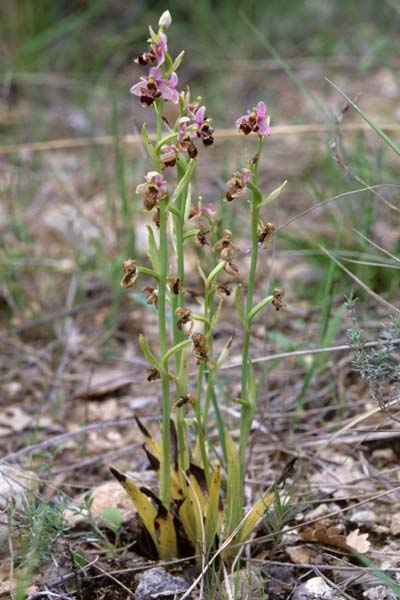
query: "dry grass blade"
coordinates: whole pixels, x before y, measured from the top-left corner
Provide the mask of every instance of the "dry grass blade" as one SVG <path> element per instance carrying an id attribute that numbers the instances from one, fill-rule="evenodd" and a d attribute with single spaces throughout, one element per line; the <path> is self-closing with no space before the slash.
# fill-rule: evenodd
<path id="1" fill-rule="evenodd" d="M 393 260 L 400 263 L 400 258 L 397 256 L 391 253 L 384 248 L 373 241 L 358 230 L 354 228 L 351 229 L 360 237 L 369 243 L 369 244 L 389 257 Z"/>
<path id="2" fill-rule="evenodd" d="M 370 417 L 382 411 L 382 407 L 378 407 L 374 409 L 369 411 L 368 411 L 352 420 L 347 424 L 341 428 L 333 435 L 331 437 L 321 449 L 317 453 L 317 455 L 328 446 L 331 444 L 339 437 L 344 433 L 360 423 L 366 420 Z M 395 399 L 387 404 L 388 408 L 398 403 L 400 399 Z"/>
<path id="3" fill-rule="evenodd" d="M 396 188 L 400 187 L 398 184 L 377 184 L 372 186 L 368 186 L 361 188 L 344 192 L 321 202 L 310 207 L 301 212 L 279 227 L 275 231 L 275 235 L 280 231 L 299 219 L 318 209 L 323 207 L 337 200 L 356 194 L 368 191 L 372 191 L 384 188 Z"/>
<path id="4" fill-rule="evenodd" d="M 17 152 L 24 151 L 47 152 L 47 151 L 80 149 L 92 146 L 112 146 L 115 142 L 115 136 L 109 135 L 103 135 L 90 138 L 86 137 L 67 138 L 35 142 L 28 142 L 16 144 L 9 144 L 0 146 L 0 155 L 13 154 Z M 323 134 L 330 131 L 331 127 L 327 125 L 314 123 L 310 124 L 278 125 L 274 127 L 274 136 L 318 134 Z M 362 131 L 370 131 L 370 127 L 365 124 L 360 124 L 353 123 L 342 125 L 341 129 L 350 133 Z M 120 142 L 124 145 L 138 145 L 142 143 L 142 136 L 138 134 L 121 136 Z M 215 132 L 214 137 L 218 139 L 223 139 L 238 138 L 237 131 L 232 129 L 221 129 Z M 399 132 L 400 126 L 397 122 L 379 125 L 382 131 Z M 154 135 L 149 137 L 154 140 Z"/>
<path id="5" fill-rule="evenodd" d="M 353 273 L 349 270 L 330 252 L 327 249 L 320 245 L 320 249 L 332 260 L 363 289 L 377 302 L 385 307 L 390 310 L 400 314 L 400 309 L 395 306 L 380 296 L 376 293 Z"/>

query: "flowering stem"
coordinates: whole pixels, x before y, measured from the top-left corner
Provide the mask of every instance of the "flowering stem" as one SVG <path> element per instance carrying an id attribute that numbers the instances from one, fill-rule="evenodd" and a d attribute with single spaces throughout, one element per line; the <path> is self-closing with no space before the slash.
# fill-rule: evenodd
<path id="1" fill-rule="evenodd" d="M 204 362 L 201 362 L 199 367 L 194 408 L 197 424 L 199 446 L 204 470 L 207 482 L 210 484 L 210 470 L 206 445 L 204 432 L 205 430 L 206 416 L 201 407 L 202 388 L 205 366 Z M 210 331 L 210 303 L 212 300 L 212 293 L 209 284 L 205 282 L 204 305 L 204 322 L 205 324 L 204 333 L 208 340 L 208 338 Z"/>
<path id="2" fill-rule="evenodd" d="M 186 189 L 184 189 L 177 199 L 177 204 L 178 214 L 174 215 L 175 222 L 177 265 L 177 275 L 179 280 L 178 295 L 173 294 L 173 328 L 174 346 L 183 340 L 183 333 L 177 326 L 178 317 L 175 315 L 176 308 L 183 306 L 183 298 L 182 287 L 184 284 L 184 250 L 183 246 L 184 240 L 184 219 L 186 200 Z M 176 410 L 176 425 L 178 441 L 178 453 L 180 470 L 186 471 L 187 467 L 185 440 L 185 428 L 184 419 L 185 409 L 181 407 Z M 182 352 L 178 351 L 175 356 L 175 369 L 178 375 L 181 362 Z M 185 173 L 185 168 L 177 162 L 178 184 Z M 177 394 L 182 395 L 186 394 L 187 390 L 182 388 L 180 381 L 177 387 Z"/>
<path id="3" fill-rule="evenodd" d="M 251 415 L 254 409 L 250 404 L 247 397 L 248 366 L 249 356 L 250 332 L 250 322 L 244 323 L 243 340 L 242 359 L 241 382 L 241 405 L 242 403 L 240 426 L 239 458 L 241 473 L 241 481 L 244 477 L 245 457 L 246 447 L 251 425 Z M 251 242 L 252 240 L 250 271 L 249 274 L 246 307 L 246 315 L 248 315 L 252 309 L 257 265 L 258 251 L 258 225 L 260 205 L 260 198 L 254 189 L 251 207 Z M 258 174 L 258 167 L 262 149 L 263 141 L 263 137 L 260 135 L 257 153 L 257 158 L 252 167 L 252 184 L 256 185 Z"/>
<path id="4" fill-rule="evenodd" d="M 158 308 L 159 337 L 160 347 L 160 355 L 164 356 L 167 351 L 166 293 L 168 269 L 167 210 L 168 202 L 166 198 L 159 203 L 159 208 L 160 212 L 159 219 L 159 248 L 160 252 L 159 265 Z M 162 451 L 160 465 L 160 499 L 168 508 L 170 503 L 170 489 L 171 485 L 170 476 L 171 453 L 170 436 L 170 415 L 171 405 L 170 401 L 169 378 L 167 373 L 161 373 L 162 395 Z M 162 115 L 163 101 L 159 99 L 154 103 L 157 120 L 157 140 L 161 140 L 162 130 Z M 156 170 L 160 170 L 160 161 L 158 157 L 155 166 Z"/>
<path id="5" fill-rule="evenodd" d="M 159 337 L 160 343 L 160 353 L 163 357 L 167 351 L 166 303 L 166 288 L 168 261 L 167 226 L 167 220 L 166 201 L 161 201 L 159 206 L 160 208 L 160 263 L 159 268 L 160 272 L 158 306 Z M 162 392 L 162 445 L 163 451 L 161 456 L 160 471 L 160 494 L 161 500 L 168 508 L 170 501 L 170 463 L 171 459 L 170 442 L 170 400 L 169 379 L 168 374 L 161 374 Z"/>

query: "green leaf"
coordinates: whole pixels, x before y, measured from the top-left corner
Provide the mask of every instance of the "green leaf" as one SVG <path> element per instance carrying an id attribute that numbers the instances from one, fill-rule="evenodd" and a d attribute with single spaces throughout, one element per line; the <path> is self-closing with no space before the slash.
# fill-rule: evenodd
<path id="1" fill-rule="evenodd" d="M 231 335 L 228 340 L 220 354 L 216 362 L 216 366 L 215 368 L 217 371 L 227 359 L 229 356 L 230 351 L 231 347 L 234 337 L 235 336 Z"/>
<path id="2" fill-rule="evenodd" d="M 139 337 L 139 343 L 143 353 L 148 362 L 161 373 L 166 373 L 161 363 L 152 352 L 149 345 L 147 341 L 142 334 Z"/>
<path id="3" fill-rule="evenodd" d="M 238 450 L 227 429 L 225 428 L 224 432 L 227 454 L 227 471 L 226 494 L 227 510 L 228 508 L 227 519 L 228 523 L 227 530 L 228 534 L 236 529 L 242 518 L 242 507 L 239 499 L 242 497 L 239 456 Z"/>
<path id="4" fill-rule="evenodd" d="M 246 515 L 246 519 L 242 528 L 239 534 L 239 541 L 245 541 L 250 535 L 255 528 L 257 524 L 262 517 L 265 513 L 271 504 L 274 496 L 268 489 L 256 502 Z"/>
<path id="5" fill-rule="evenodd" d="M 150 37 L 153 43 L 157 43 L 158 41 L 158 37 L 157 35 L 151 26 L 149 26 L 149 31 Z"/>
<path id="6" fill-rule="evenodd" d="M 173 205 L 181 194 L 182 194 L 189 182 L 193 173 L 196 163 L 195 159 L 190 159 L 184 175 L 178 184 L 169 201 L 169 205 Z"/>
<path id="7" fill-rule="evenodd" d="M 177 344 L 168 350 L 164 355 L 161 362 L 163 369 L 167 370 L 167 365 L 168 361 L 173 355 L 182 350 L 188 346 L 192 343 L 192 339 L 187 339 Z"/>
<path id="8" fill-rule="evenodd" d="M 261 206 L 265 206 L 270 204 L 274 202 L 280 195 L 284 189 L 287 183 L 286 179 L 282 184 L 271 192 L 267 197 L 262 200 L 261 205 Z"/>
<path id="9" fill-rule="evenodd" d="M 255 203 L 256 205 L 260 206 L 262 202 L 263 198 L 262 197 L 262 193 L 259 187 L 254 183 L 250 181 L 245 185 L 253 192 Z"/>
<path id="10" fill-rule="evenodd" d="M 158 258 L 159 256 L 159 252 L 157 247 L 153 230 L 151 226 L 147 225 L 148 235 L 148 251 L 147 253 L 150 260 L 153 268 L 156 273 L 159 273 L 159 262 Z"/>
<path id="11" fill-rule="evenodd" d="M 216 310 L 213 315 L 211 321 L 210 325 L 210 329 L 213 330 L 218 322 L 221 315 L 223 300 L 220 300 L 220 301 L 217 306 Z"/>
<path id="12" fill-rule="evenodd" d="M 249 325 L 251 321 L 257 314 L 259 312 L 274 299 L 274 296 L 270 295 L 262 300 L 252 308 L 249 312 L 247 316 L 247 321 L 248 325 Z"/>
<path id="13" fill-rule="evenodd" d="M 115 532 L 118 530 L 122 523 L 122 513 L 118 508 L 114 507 L 109 507 L 104 510 L 102 514 L 102 518 L 105 522 L 106 527 L 112 531 Z"/>
<path id="14" fill-rule="evenodd" d="M 238 315 L 243 325 L 247 325 L 247 323 L 243 305 L 241 295 L 242 284 L 238 284 L 236 288 L 235 294 L 235 298 L 236 308 Z"/>
<path id="15" fill-rule="evenodd" d="M 216 265 L 216 266 L 210 273 L 207 278 L 207 284 L 210 284 L 212 281 L 216 276 L 223 268 L 225 264 L 225 262 L 221 262 Z"/>
<path id="16" fill-rule="evenodd" d="M 180 361 L 179 372 L 177 378 L 177 384 L 180 390 L 187 390 L 188 384 L 190 364 L 189 355 L 188 349 L 186 347 L 182 350 Z"/>
<path id="17" fill-rule="evenodd" d="M 207 546 L 207 552 L 211 551 L 215 540 L 215 536 L 219 531 L 221 517 L 220 506 L 220 493 L 221 471 L 220 465 L 218 463 L 213 473 L 210 485 L 209 493 L 209 497 L 206 510 L 204 527 L 205 539 Z"/>
<path id="18" fill-rule="evenodd" d="M 188 238 L 193 237 L 198 234 L 199 230 L 200 229 L 193 229 L 186 231 L 183 236 L 183 240 L 190 239 Z"/>
<path id="19" fill-rule="evenodd" d="M 254 410 L 256 403 L 257 396 L 256 385 L 254 370 L 253 366 L 250 361 L 248 364 L 248 369 L 247 392 L 247 399 L 250 405 L 253 409 L 253 413 L 254 415 Z M 253 414 L 251 418 L 252 421 Z"/>
<path id="20" fill-rule="evenodd" d="M 185 54 L 185 52 L 183 49 L 178 56 L 175 59 L 172 65 L 171 70 L 172 72 L 177 70 L 179 67 L 182 61 Z"/>
<path id="21" fill-rule="evenodd" d="M 208 284 L 207 277 L 204 272 L 200 264 L 200 261 L 197 261 L 197 268 L 198 272 L 206 287 L 208 287 Z"/>
<path id="22" fill-rule="evenodd" d="M 157 154 L 151 141 L 147 131 L 145 123 L 144 123 L 141 130 L 142 140 L 145 148 L 150 157 L 153 161 L 153 162 L 157 162 L 158 159 Z"/>
<path id="23" fill-rule="evenodd" d="M 191 208 L 192 202 L 192 195 L 191 190 L 192 192 L 191 186 L 188 186 L 186 197 L 184 214 L 183 219 L 185 223 L 188 220 Z"/>
<path id="24" fill-rule="evenodd" d="M 174 70 L 173 67 L 172 59 L 169 53 L 165 52 L 164 54 L 165 58 L 165 75 L 167 76 Z"/>

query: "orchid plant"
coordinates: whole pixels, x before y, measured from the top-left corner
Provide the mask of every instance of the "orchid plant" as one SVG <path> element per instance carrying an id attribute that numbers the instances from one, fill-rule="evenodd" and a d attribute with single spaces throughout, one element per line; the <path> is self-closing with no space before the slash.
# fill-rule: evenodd
<path id="1" fill-rule="evenodd" d="M 139 98 L 143 107 L 153 107 L 156 117 L 156 136 L 152 138 L 143 124 L 142 139 L 153 166 L 135 190 L 143 199 L 144 210 L 152 215 L 152 224 L 147 225 L 149 266 L 138 265 L 136 259 L 128 258 L 123 265 L 122 287 L 134 287 L 139 276 L 150 280 L 143 288 L 148 302 L 157 308 L 159 337 L 156 349 L 143 336 L 139 337 L 141 348 L 150 365 L 148 381 L 161 380 L 162 408 L 161 441 L 155 439 L 138 419 L 149 462 L 159 475 L 160 485 L 159 496 L 150 490 L 139 486 L 128 476 L 112 466 L 110 470 L 131 497 L 160 557 L 165 560 L 178 556 L 184 547 L 201 558 L 212 551 L 218 541 L 241 542 L 249 536 L 274 498 L 268 489 L 245 515 L 243 495 L 246 449 L 257 404 L 256 382 L 249 357 L 252 319 L 270 303 L 278 310 L 284 306 L 282 290 L 278 289 L 254 305 L 258 253 L 269 248 L 274 232 L 274 225 L 261 217 L 260 211 L 279 196 L 286 182 L 265 198 L 258 184 L 258 172 L 265 139 L 271 132 L 266 105 L 262 101 L 236 120 L 236 129 L 246 136 L 252 134 L 258 137 L 258 152 L 229 179 L 223 202 L 247 196 L 251 221 L 251 258 L 245 303 L 242 298 L 243 279 L 235 261 L 240 249 L 234 242 L 231 231 L 222 228 L 217 218 L 219 208 L 192 199 L 192 183 L 201 146 L 206 150 L 214 145 L 214 131 L 201 98 L 192 99 L 189 91 L 178 91 L 178 69 L 183 57 L 183 51 L 174 61 L 169 54 L 166 31 L 171 24 L 171 15 L 167 10 L 160 18 L 157 33 L 150 27 L 149 47 L 136 60 L 138 65 L 149 68 L 149 72 L 131 87 L 131 93 Z M 234 399 L 241 404 L 240 435 L 238 448 L 224 425 L 219 409 L 215 384 L 218 371 L 229 355 L 232 339 L 228 339 L 218 355 L 214 348 L 214 332 L 223 310 L 224 298 L 232 294 L 234 286 L 237 312 L 243 329 L 241 387 L 240 398 Z M 211 405 L 215 412 L 225 465 L 211 461 L 207 439 L 207 430 Z M 200 297 L 190 289 L 185 266 L 187 248 L 192 243 L 201 255 L 196 268 L 203 291 Z M 173 124 L 164 115 L 165 102 L 177 105 L 178 115 Z M 189 371 L 194 362 L 197 366 L 197 385 L 190 386 Z M 176 174 L 176 185 L 170 185 L 172 169 Z M 220 473 L 223 465 L 226 473 L 225 486 Z M 223 551 L 226 558 L 230 552 L 229 548 Z"/>

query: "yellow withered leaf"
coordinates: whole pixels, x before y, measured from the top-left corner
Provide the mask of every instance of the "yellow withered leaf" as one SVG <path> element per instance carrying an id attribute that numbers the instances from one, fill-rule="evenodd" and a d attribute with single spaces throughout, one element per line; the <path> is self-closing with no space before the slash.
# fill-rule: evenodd
<path id="1" fill-rule="evenodd" d="M 251 509 L 250 509 L 245 518 L 245 521 L 240 531 L 239 536 L 239 541 L 245 541 L 250 535 L 255 528 L 258 522 L 265 513 L 271 504 L 273 500 L 274 494 L 267 490 L 255 503 Z"/>
<path id="2" fill-rule="evenodd" d="M 220 465 L 217 465 L 213 473 L 210 484 L 208 503 L 206 509 L 204 530 L 205 528 L 205 538 L 208 552 L 212 548 L 216 534 L 219 533 L 222 522 L 223 512 L 220 508 L 220 493 L 221 471 Z"/>
<path id="3" fill-rule="evenodd" d="M 161 560 L 170 561 L 178 556 L 177 549 L 177 540 L 175 527 L 171 513 L 163 505 L 159 505 L 158 513 L 155 519 L 155 525 L 157 542 L 156 543 Z"/>
<path id="4" fill-rule="evenodd" d="M 154 522 L 157 515 L 157 511 L 151 502 L 145 494 L 143 494 L 133 479 L 111 466 L 110 471 L 126 492 L 132 501 L 144 525 L 154 540 L 155 538 L 155 527 Z"/>
<path id="5" fill-rule="evenodd" d="M 159 461 L 161 460 L 161 452 L 160 443 L 151 435 L 143 424 L 139 419 L 140 418 L 135 417 L 136 422 L 149 449 L 153 456 Z"/>

